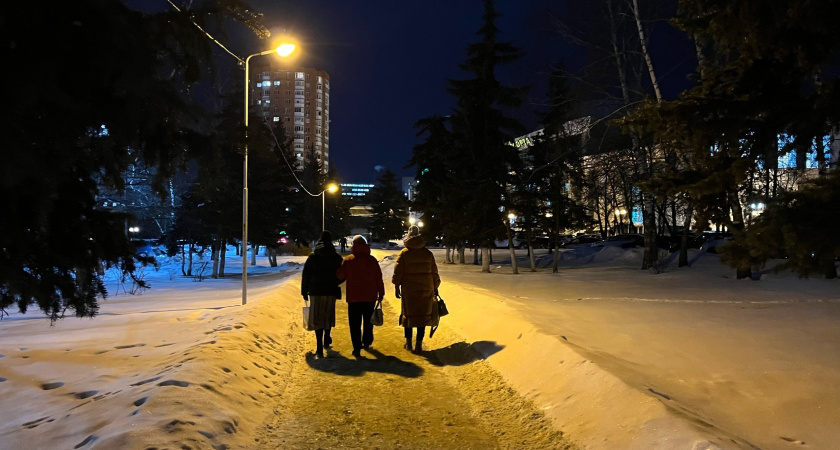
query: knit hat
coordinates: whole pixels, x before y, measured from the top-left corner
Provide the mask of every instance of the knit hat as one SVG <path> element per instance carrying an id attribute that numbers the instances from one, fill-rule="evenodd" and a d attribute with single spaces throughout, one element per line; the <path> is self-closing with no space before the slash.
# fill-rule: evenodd
<path id="1" fill-rule="evenodd" d="M 330 242 L 332 242 L 332 236 L 330 232 L 326 230 L 324 230 L 321 235 L 320 241 L 325 243 Z"/>
<path id="2" fill-rule="evenodd" d="M 420 235 L 420 230 L 418 226 L 414 225 L 410 226 L 410 227 L 408 231 L 407 238 L 418 236 Z"/>
<path id="3" fill-rule="evenodd" d="M 358 235 L 354 237 L 353 242 L 352 240 L 353 245 L 362 244 L 367 244 L 367 243 L 366 239 L 362 236 L 360 235 Z"/>

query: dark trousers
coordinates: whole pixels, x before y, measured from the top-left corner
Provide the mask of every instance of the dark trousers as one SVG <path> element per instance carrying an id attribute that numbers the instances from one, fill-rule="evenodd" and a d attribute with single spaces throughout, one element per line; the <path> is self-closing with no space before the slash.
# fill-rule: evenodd
<path id="1" fill-rule="evenodd" d="M 351 339 L 354 351 L 360 350 L 364 346 L 368 346 L 372 344 L 374 339 L 373 330 L 373 326 L 370 321 L 376 302 L 348 302 L 348 316 Z"/>
<path id="2" fill-rule="evenodd" d="M 422 341 L 425 335 L 425 328 L 427 327 L 416 327 L 417 329 L 417 339 L 418 341 Z M 413 328 L 407 327 L 405 329 L 405 337 L 408 341 L 412 339 L 412 332 Z"/>

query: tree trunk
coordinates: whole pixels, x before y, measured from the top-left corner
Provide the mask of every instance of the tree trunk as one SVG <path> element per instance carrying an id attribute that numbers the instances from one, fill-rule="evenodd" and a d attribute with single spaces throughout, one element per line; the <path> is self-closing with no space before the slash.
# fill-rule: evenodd
<path id="1" fill-rule="evenodd" d="M 452 255 L 451 257 L 452 252 L 452 248 L 449 245 L 445 246 L 445 257 L 444 264 L 453 264 Z"/>
<path id="2" fill-rule="evenodd" d="M 649 269 L 655 266 L 658 258 L 658 249 L 656 245 L 656 221 L 655 206 L 652 195 L 643 195 L 643 204 L 644 210 L 643 219 L 644 227 L 645 249 L 642 270 Z"/>
<path id="3" fill-rule="evenodd" d="M 181 250 L 181 266 L 182 276 L 187 276 L 187 273 L 185 268 L 186 262 L 186 252 L 185 254 L 186 245 L 182 245 L 180 246 Z"/>
<path id="4" fill-rule="evenodd" d="M 189 260 L 187 270 L 187 274 L 188 276 L 192 276 L 193 257 L 194 253 L 194 243 L 190 242 L 189 247 Z"/>
<path id="5" fill-rule="evenodd" d="M 508 240 L 508 245 L 510 253 L 511 259 L 512 274 L 518 274 L 518 267 L 513 240 L 510 224 L 509 220 L 506 219 L 502 221 L 506 224 L 506 228 Z"/>
<path id="6" fill-rule="evenodd" d="M 555 203 L 554 212 L 554 226 L 552 231 L 553 235 L 552 237 L 554 241 L 554 253 L 553 258 L 552 273 L 558 273 L 559 253 L 559 228 L 560 224 L 559 211 L 559 203 Z"/>
<path id="7" fill-rule="evenodd" d="M 211 247 L 211 257 L 212 261 L 211 274 L 211 278 L 216 279 L 218 278 L 218 270 L 219 260 L 220 246 L 217 240 L 213 240 Z"/>
<path id="8" fill-rule="evenodd" d="M 255 267 L 256 263 L 256 257 L 259 250 L 259 245 L 257 244 L 252 244 L 251 247 L 251 260 L 250 265 Z"/>
<path id="9" fill-rule="evenodd" d="M 225 268 L 226 256 L 227 248 L 226 239 L 223 235 L 220 239 L 221 246 L 220 257 L 219 269 L 218 278 L 225 278 Z"/>
<path id="10" fill-rule="evenodd" d="M 487 247 L 482 247 L 481 252 L 482 272 L 489 273 L 491 272 L 490 267 L 490 249 Z"/>
<path id="11" fill-rule="evenodd" d="M 745 230 L 743 214 L 743 210 L 741 206 L 737 188 L 730 191 L 729 200 L 732 218 L 732 223 L 731 230 L 734 239 L 743 239 Z M 751 278 L 752 272 L 752 265 L 748 262 L 744 262 L 736 268 L 736 279 Z"/>
<path id="12" fill-rule="evenodd" d="M 655 94 L 658 103 L 661 103 L 662 98 L 658 84 L 657 78 L 654 71 L 649 53 L 646 46 L 646 42 L 644 33 L 639 16 L 638 4 L 638 0 L 632 0 L 632 7 L 635 21 L 640 41 L 641 50 L 645 61 Z"/>
<path id="13" fill-rule="evenodd" d="M 688 266 L 688 240 L 693 212 L 693 208 L 687 205 L 686 209 L 680 246 L 680 253 L 678 263 L 678 267 L 684 267 Z"/>

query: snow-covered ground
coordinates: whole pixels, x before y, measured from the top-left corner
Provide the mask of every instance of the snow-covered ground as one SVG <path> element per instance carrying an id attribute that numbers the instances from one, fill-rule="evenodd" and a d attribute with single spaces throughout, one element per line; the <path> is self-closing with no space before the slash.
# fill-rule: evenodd
<path id="1" fill-rule="evenodd" d="M 534 402 L 570 439 L 585 448 L 815 448 L 835 448 L 840 439 L 840 299 L 836 280 L 800 280 L 787 273 L 764 273 L 760 281 L 739 280 L 711 254 L 694 253 L 692 268 L 672 269 L 657 275 L 639 269 L 640 251 L 606 248 L 595 254 L 584 250 L 562 253 L 561 272 L 552 275 L 547 257 L 540 253 L 540 270 L 529 273 L 524 251 L 518 251 L 520 274 L 512 275 L 505 250 L 494 251 L 493 274 L 484 274 L 474 265 L 443 265 L 443 250 L 435 250 L 444 283 L 440 291 L 452 312 L 441 325 L 459 335 L 525 397 Z M 249 304 L 241 306 L 239 260 L 230 255 L 227 279 L 196 281 L 180 276 L 176 264 L 146 274 L 153 288 L 140 295 L 117 294 L 102 302 L 101 314 L 93 319 L 64 318 L 53 326 L 35 310 L 0 320 L 0 448 L 163 448 L 187 442 L 194 448 L 255 448 L 253 437 L 276 405 L 293 365 L 299 362 L 300 299 L 296 284 L 303 257 L 281 257 L 279 268 L 270 268 L 262 257 L 249 271 Z M 375 251 L 385 267 L 392 263 L 394 251 Z M 427 348 L 434 349 L 435 339 L 428 339 Z M 389 288 L 386 302 L 394 300 Z"/>

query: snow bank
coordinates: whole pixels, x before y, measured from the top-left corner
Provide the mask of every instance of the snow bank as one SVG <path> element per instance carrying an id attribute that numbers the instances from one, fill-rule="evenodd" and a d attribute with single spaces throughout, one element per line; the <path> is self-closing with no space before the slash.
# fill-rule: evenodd
<path id="1" fill-rule="evenodd" d="M 574 346 L 560 338 L 542 333 L 526 320 L 502 298 L 489 290 L 476 297 L 473 289 L 468 290 L 458 285 L 445 284 L 441 294 L 447 301 L 453 313 L 443 319 L 444 326 L 450 327 L 467 341 L 485 343 L 476 349 L 483 352 L 486 360 L 518 391 L 541 408 L 568 437 L 585 448 L 638 449 L 710 449 L 719 448 L 687 421 L 671 413 L 660 401 L 635 389 L 588 359 L 575 352 Z"/>
<path id="2" fill-rule="evenodd" d="M 0 410 L 0 432 L 4 448 L 96 448 L 166 448 L 189 442 L 199 449 L 209 443 L 217 448 L 252 448 L 255 431 L 283 390 L 290 367 L 291 354 L 297 356 L 295 336 L 299 336 L 300 297 L 294 289 L 276 290 L 274 283 L 249 282 L 249 304 L 240 307 L 239 279 L 209 280 L 199 283 L 180 277 L 167 284 L 167 271 L 149 272 L 150 281 L 164 287 L 139 296 L 119 295 L 102 302 L 101 314 L 94 320 L 65 318 L 52 327 L 35 313 L 2 322 L 0 394 L 4 405 Z M 283 276 L 281 269 L 261 267 L 254 272 L 265 275 Z M 293 262 L 284 266 L 287 271 L 300 266 Z"/>

